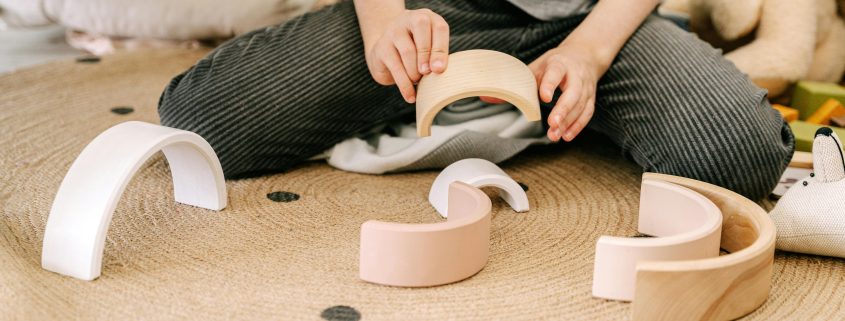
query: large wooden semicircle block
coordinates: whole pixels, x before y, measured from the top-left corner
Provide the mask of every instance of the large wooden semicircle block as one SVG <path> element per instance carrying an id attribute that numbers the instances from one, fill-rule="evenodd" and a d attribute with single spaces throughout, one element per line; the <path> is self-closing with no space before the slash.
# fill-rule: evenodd
<path id="1" fill-rule="evenodd" d="M 720 247 L 730 253 L 716 257 L 692 260 L 670 261 L 648 261 L 638 262 L 632 320 L 731 320 L 747 315 L 765 302 L 771 288 L 775 243 L 775 227 L 767 212 L 755 203 L 725 188 L 687 178 L 661 174 L 645 173 L 642 179 L 661 181 L 685 187 L 711 200 L 719 209 L 723 216 Z"/>
<path id="2" fill-rule="evenodd" d="M 421 137 L 430 136 L 430 128 L 436 114 L 450 103 L 467 97 L 485 96 L 498 98 L 506 101 L 517 107 L 529 121 L 537 121 L 541 118 L 536 79 L 531 70 L 522 62 L 516 58 L 504 53 L 488 50 L 468 50 L 454 53 L 450 55 L 446 71 L 440 74 L 432 73 L 423 77 L 420 81 L 417 88 L 416 112 L 417 134 Z"/>

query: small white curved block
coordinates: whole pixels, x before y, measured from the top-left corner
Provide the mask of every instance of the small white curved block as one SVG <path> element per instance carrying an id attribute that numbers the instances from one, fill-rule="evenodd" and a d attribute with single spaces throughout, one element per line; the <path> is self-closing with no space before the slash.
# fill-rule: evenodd
<path id="1" fill-rule="evenodd" d="M 719 256 L 721 235 L 722 214 L 715 204 L 706 197 L 687 188 L 670 183 L 644 178 L 642 183 L 639 214 L 638 229 L 643 234 L 654 236 L 656 238 L 628 238 L 603 236 L 597 241 L 593 281 L 593 296 L 608 299 L 630 301 L 634 298 L 638 262 L 650 261 L 669 261 L 699 259 Z"/>
<path id="2" fill-rule="evenodd" d="M 489 254 L 491 219 L 491 201 L 484 192 L 477 188 L 461 182 L 454 182 L 449 185 L 450 200 L 449 207 L 453 214 L 446 222 L 426 224 L 404 224 L 369 220 L 361 226 L 359 273 L 361 279 L 369 282 L 393 286 L 416 287 L 435 286 L 460 281 L 477 273 L 486 265 Z"/>
<path id="3" fill-rule="evenodd" d="M 447 69 L 442 73 L 431 73 L 421 78 L 417 87 L 416 108 L 416 117 L 417 133 L 420 138 L 430 136 L 431 126 L 436 114 L 449 104 L 460 99 L 479 96 L 487 96 L 502 99 L 512 104 L 520 110 L 528 121 L 537 121 L 541 118 L 536 78 L 528 66 L 518 59 L 505 53 L 489 50 L 468 50 L 449 54 Z"/>
<path id="4" fill-rule="evenodd" d="M 499 188 L 499 195 L 517 212 L 525 212 L 529 210 L 529 202 L 526 193 L 520 185 L 495 164 L 484 159 L 470 158 L 455 162 L 446 167 L 435 179 L 429 192 L 429 201 L 441 216 L 448 217 L 448 197 L 450 184 L 456 180 L 478 188 L 491 186 Z"/>
<path id="5" fill-rule="evenodd" d="M 60 187 L 54 201 L 47 221 L 42 250 L 42 268 L 84 280 L 92 280 L 100 276 L 105 237 L 117 204 L 127 185 L 145 161 L 160 150 L 165 154 L 172 173 L 175 198 L 177 202 L 214 210 L 224 209 L 227 204 L 226 188 L 222 169 L 218 159 L 212 148 L 205 140 L 195 133 L 136 121 L 131 121 L 116 125 L 103 132 L 88 144 L 71 166 Z"/>

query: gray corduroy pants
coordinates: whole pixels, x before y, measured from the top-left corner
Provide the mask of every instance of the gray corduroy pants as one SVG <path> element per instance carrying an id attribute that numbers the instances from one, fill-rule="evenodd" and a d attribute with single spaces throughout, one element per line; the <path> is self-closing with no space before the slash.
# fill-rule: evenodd
<path id="1" fill-rule="evenodd" d="M 226 42 L 169 83 L 160 99 L 159 112 L 162 124 L 195 132 L 208 140 L 219 156 L 228 179 L 284 170 L 321 152 L 343 140 L 369 130 L 382 123 L 413 115 L 414 106 L 404 102 L 396 88 L 380 86 L 372 79 L 365 64 L 363 47 L 352 2 L 343 2 L 278 25 L 253 31 Z M 717 50 L 662 18 L 650 16 L 629 40 L 598 84 L 595 114 L 588 127 L 608 135 L 625 153 L 645 170 L 688 177 L 720 185 L 756 200 L 766 195 L 774 188 L 794 149 L 794 139 L 787 125 L 766 100 L 766 92 L 754 85 Z M 426 7 L 443 16 L 451 28 L 450 51 L 488 49 L 509 53 L 527 63 L 558 44 L 584 19 L 584 14 L 554 21 L 538 21 L 504 1 L 407 1 L 408 8 Z"/>

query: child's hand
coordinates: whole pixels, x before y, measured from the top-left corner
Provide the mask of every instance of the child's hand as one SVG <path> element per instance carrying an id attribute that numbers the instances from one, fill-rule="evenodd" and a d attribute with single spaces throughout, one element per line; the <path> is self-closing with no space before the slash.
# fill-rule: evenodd
<path id="1" fill-rule="evenodd" d="M 449 26 L 441 16 L 427 9 L 406 10 L 392 21 L 372 47 L 367 49 L 366 54 L 367 65 L 372 76 L 379 84 L 386 85 L 396 84 L 405 100 L 409 103 L 415 103 L 415 93 L 414 84 L 419 81 L 422 76 L 431 72 L 440 73 L 445 71 L 447 64 L 449 41 Z"/>
<path id="2" fill-rule="evenodd" d="M 594 59 L 595 55 L 589 50 L 579 45 L 569 45 L 565 43 L 560 46 L 548 51 L 529 65 L 537 78 L 538 82 L 539 97 L 544 102 L 548 103 L 552 101 L 555 89 L 560 88 L 562 92 L 555 105 L 548 119 L 549 129 L 546 135 L 553 141 L 557 141 L 562 138 L 566 141 L 571 141 L 584 129 L 594 113 L 594 108 L 597 82 L 605 68 Z"/>

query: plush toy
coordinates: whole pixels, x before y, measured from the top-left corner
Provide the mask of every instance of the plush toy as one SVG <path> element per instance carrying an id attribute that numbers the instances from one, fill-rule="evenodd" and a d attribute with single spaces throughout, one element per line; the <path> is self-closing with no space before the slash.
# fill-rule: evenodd
<path id="1" fill-rule="evenodd" d="M 725 57 L 733 62 L 759 86 L 768 89 L 772 98 L 784 92 L 788 85 L 798 80 L 810 80 L 828 82 L 839 82 L 845 72 L 845 23 L 842 16 L 845 11 L 845 0 L 818 0 L 804 1 L 782 0 L 666 0 L 661 10 L 673 12 L 686 12 L 690 18 L 690 27 L 699 37 L 726 52 Z"/>
<path id="2" fill-rule="evenodd" d="M 845 257 L 845 196 L 845 158 L 843 158 L 843 146 L 837 134 L 829 128 L 824 127 L 817 130 L 813 145 L 813 173 L 789 188 L 770 213 L 771 217 L 777 228 L 777 236 L 776 247 L 781 250 L 828 256 Z"/>

